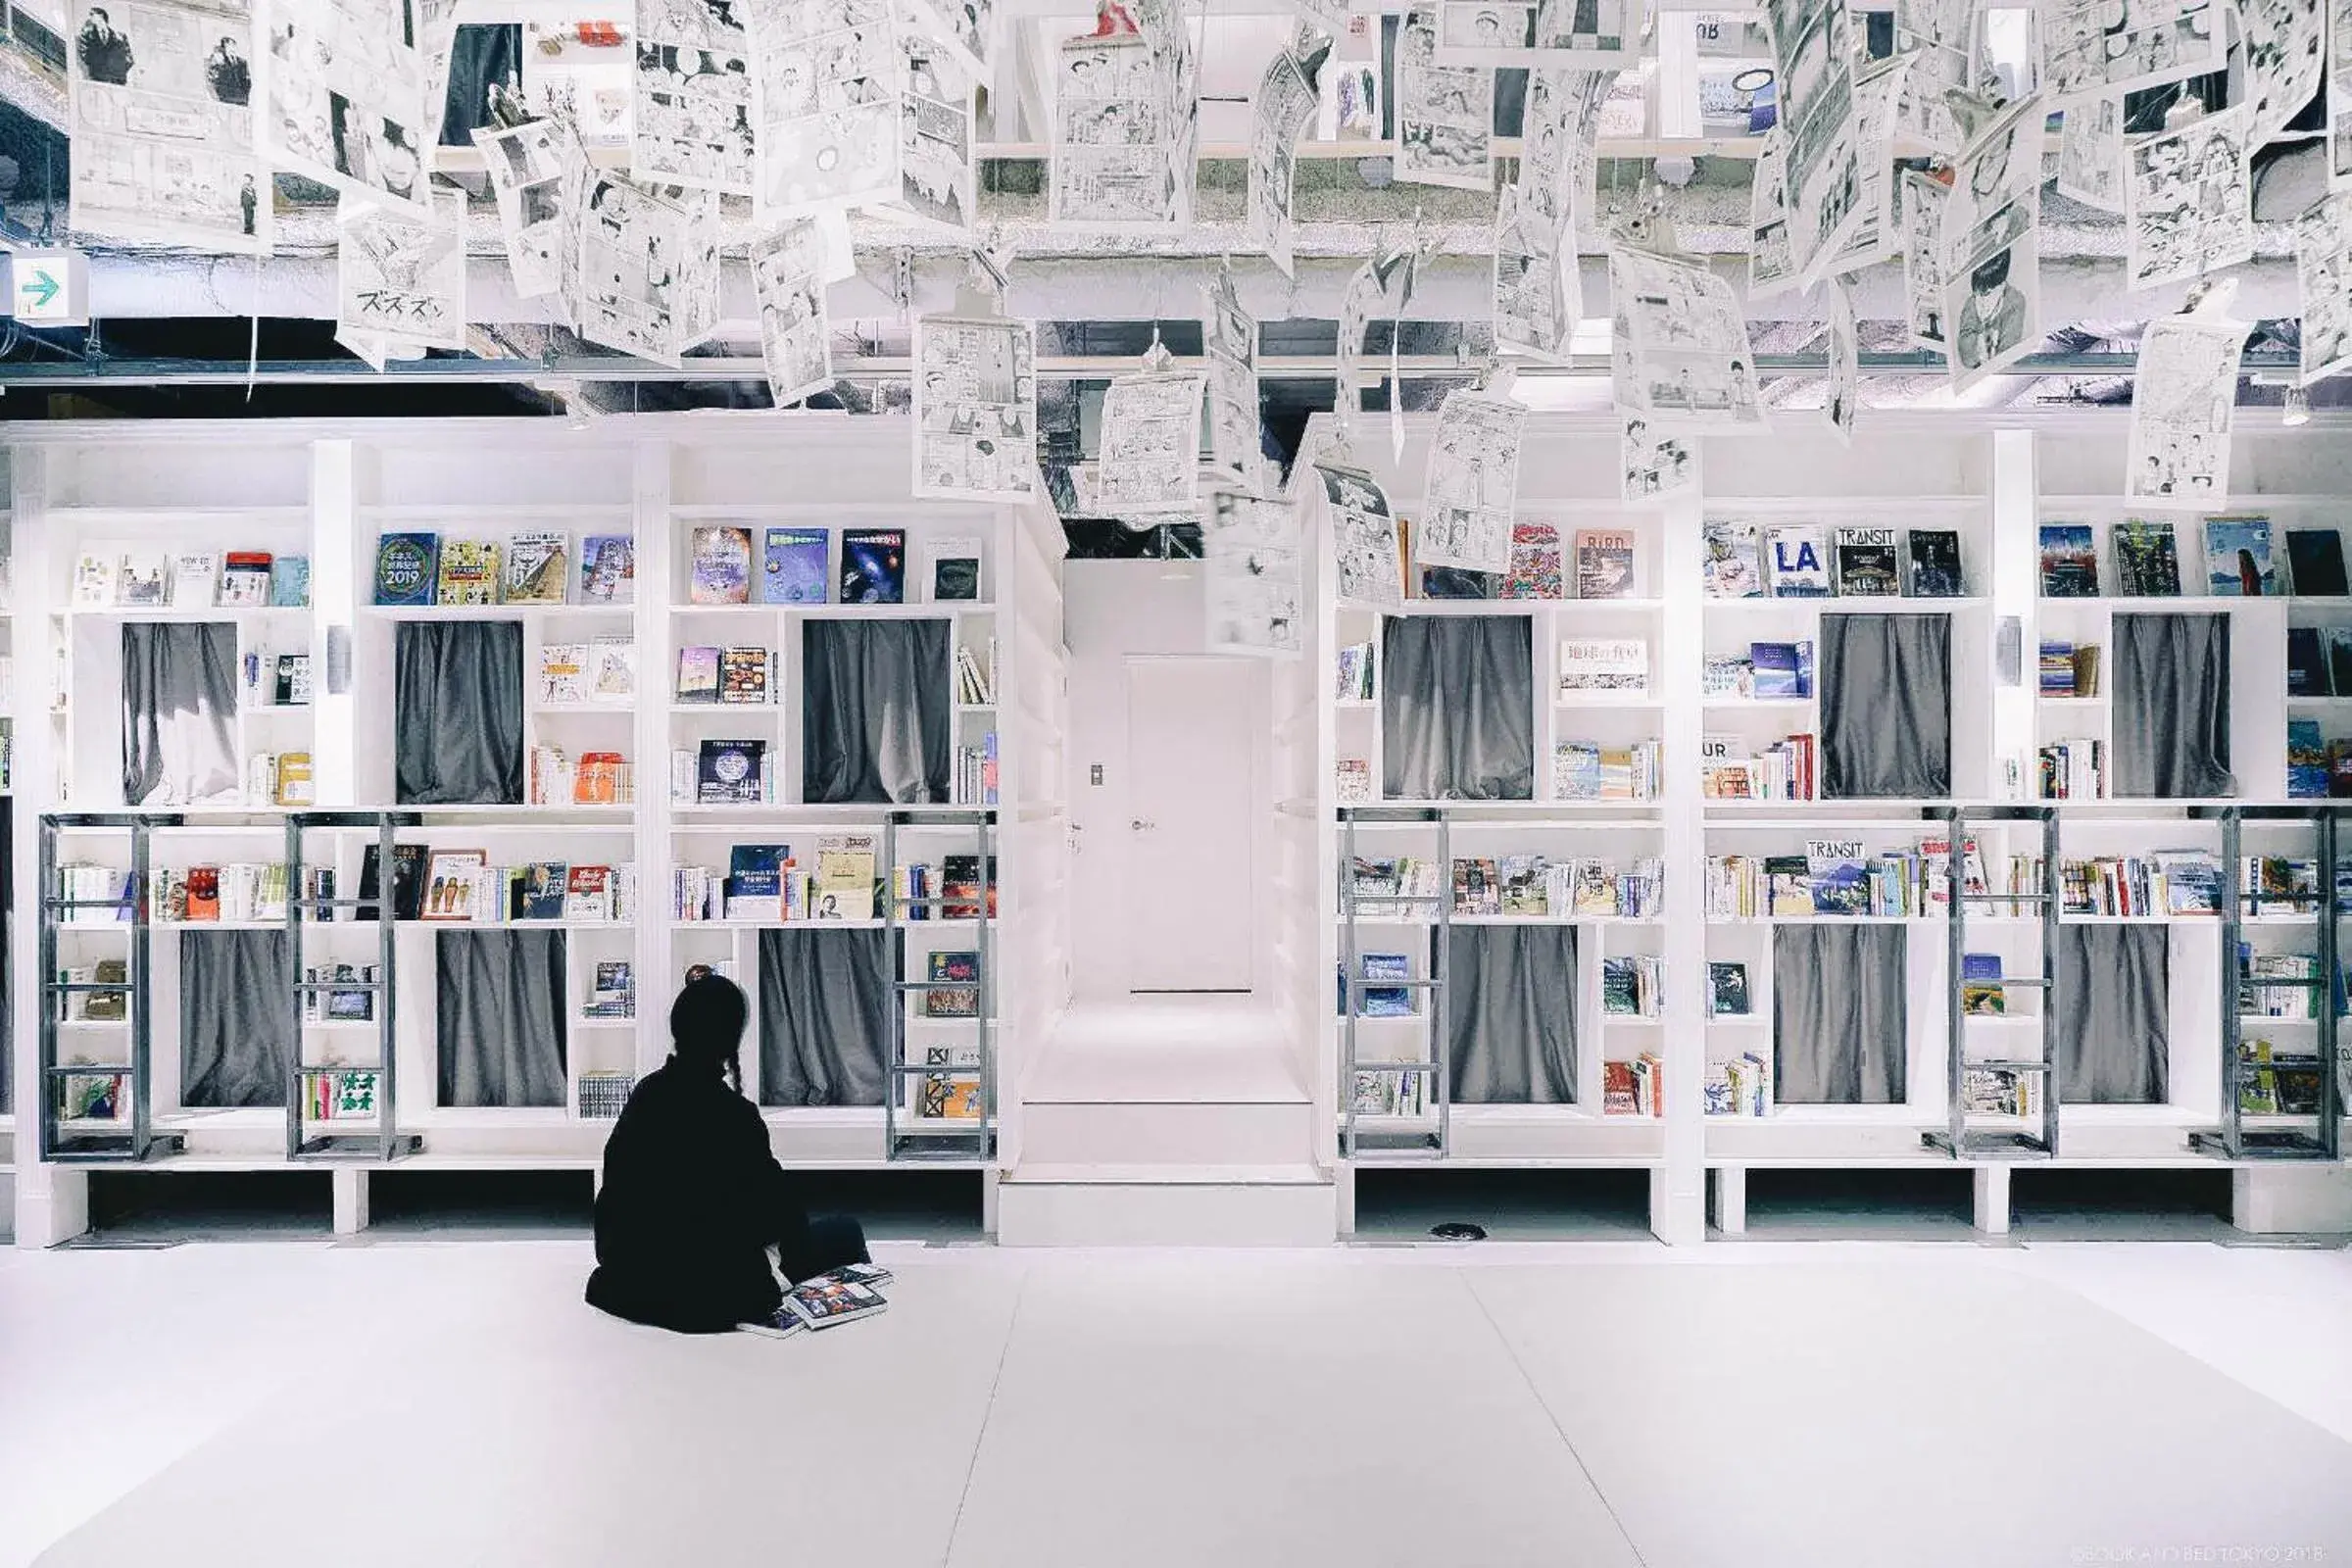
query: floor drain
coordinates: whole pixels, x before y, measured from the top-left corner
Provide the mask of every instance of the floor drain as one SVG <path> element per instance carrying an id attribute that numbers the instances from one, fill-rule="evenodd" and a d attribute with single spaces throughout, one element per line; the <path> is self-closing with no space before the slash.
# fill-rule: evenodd
<path id="1" fill-rule="evenodd" d="M 1433 1226 L 1429 1234 L 1438 1240 L 1459 1242 L 1473 1242 L 1487 1239 L 1487 1232 L 1483 1227 L 1471 1222 L 1448 1221 Z"/>

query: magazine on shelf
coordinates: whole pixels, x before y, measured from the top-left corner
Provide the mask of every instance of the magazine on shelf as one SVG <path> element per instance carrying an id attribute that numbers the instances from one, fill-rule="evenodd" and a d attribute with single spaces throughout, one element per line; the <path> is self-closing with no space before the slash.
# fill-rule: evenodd
<path id="1" fill-rule="evenodd" d="M 2285 535 L 2292 593 L 2301 598 L 2342 598 L 2349 593 L 2341 536 L 2334 527 L 2312 529 L 2289 529 Z"/>
<path id="2" fill-rule="evenodd" d="M 1733 961 L 1710 961 L 1709 966 L 1708 1015 L 1714 1017 L 1744 1017 L 1750 1015 L 1751 1005 L 1747 968 L 1744 963 Z"/>
<path id="3" fill-rule="evenodd" d="M 1999 955 L 1971 953 L 1963 955 L 1962 1008 L 1968 1014 L 1998 1015 L 2007 1013 L 2003 983 L 2003 960 Z"/>
<path id="4" fill-rule="evenodd" d="M 1513 524 L 1510 563 L 1497 588 L 1496 597 L 1507 599 L 1562 600 L 1564 593 L 1563 558 L 1558 528 L 1550 523 L 1521 521 Z"/>
<path id="5" fill-rule="evenodd" d="M 436 602 L 443 606 L 487 606 L 500 602 L 502 547 L 492 540 L 450 539 L 442 543 L 439 559 L 439 571 Z"/>
<path id="6" fill-rule="evenodd" d="M 303 555 L 275 555 L 269 562 L 268 605 L 279 608 L 308 608 L 310 604 L 311 558 Z"/>
<path id="7" fill-rule="evenodd" d="M 589 700 L 599 703 L 627 703 L 633 701 L 636 693 L 636 647 L 633 639 L 625 636 L 606 636 L 593 639 L 589 647 Z"/>
<path id="8" fill-rule="evenodd" d="M 580 643 L 555 643 L 542 646 L 539 652 L 536 701 L 541 708 L 584 705 L 588 699 L 588 645 Z"/>
<path id="9" fill-rule="evenodd" d="M 810 918 L 866 920 L 874 917 L 877 841 L 873 834 L 839 834 L 818 838 Z"/>
<path id="10" fill-rule="evenodd" d="M 929 540 L 925 546 L 931 601 L 936 602 L 977 602 L 981 596 L 981 538 L 973 535 L 957 535 Z"/>
<path id="11" fill-rule="evenodd" d="M 2038 531 L 2040 589 L 2043 598 L 2096 598 L 2099 592 L 2096 555 L 2091 528 L 2085 523 L 2041 524 Z"/>
<path id="12" fill-rule="evenodd" d="M 1776 597 L 1828 597 L 1833 589 L 1823 530 L 1815 525 L 1773 526 L 1765 530 L 1765 543 L 1771 566 L 1771 594 Z"/>
<path id="13" fill-rule="evenodd" d="M 680 648 L 675 688 L 675 700 L 682 704 L 716 704 L 719 699 L 722 650 L 713 646 L 697 645 Z"/>
<path id="14" fill-rule="evenodd" d="M 844 604 L 894 605 L 904 601 L 906 537 L 903 529 L 844 529 L 842 534 L 839 601 Z"/>
<path id="15" fill-rule="evenodd" d="M 190 552 L 175 555 L 172 560 L 170 601 L 174 608 L 211 608 L 216 604 L 219 587 L 220 556 L 211 552 Z"/>
<path id="16" fill-rule="evenodd" d="M 1911 597 L 1961 597 L 1965 592 L 1958 531 L 1946 529 L 1910 529 L 1906 536 L 1909 577 L 1907 591 Z"/>
<path id="17" fill-rule="evenodd" d="M 1702 585 L 1705 597 L 1734 599 L 1762 597 L 1765 591 L 1758 530 L 1751 524 L 1709 520 L 1703 527 L 1704 560 Z"/>
<path id="18" fill-rule="evenodd" d="M 2112 538 L 2119 595 L 2130 597 L 2178 597 L 2181 591 L 2174 525 L 2168 521 L 2132 518 L 2116 523 Z"/>
<path id="19" fill-rule="evenodd" d="M 634 540 L 629 535 L 590 535 L 583 540 L 580 561 L 580 601 L 584 604 L 631 605 L 634 601 Z"/>
<path id="20" fill-rule="evenodd" d="M 2278 591 L 2271 554 L 2269 518 L 2257 516 L 2213 516 L 2204 521 L 2209 593 L 2214 596 L 2271 597 Z"/>
<path id="21" fill-rule="evenodd" d="M 750 530 L 739 526 L 708 526 L 695 528 L 692 535 L 689 603 L 700 606 L 737 605 L 749 602 L 752 570 L 752 540 Z"/>
<path id="22" fill-rule="evenodd" d="M 519 533 L 511 540 L 507 552 L 503 602 L 511 604 L 564 604 L 567 600 L 570 570 L 570 541 L 567 532 L 547 531 Z"/>
<path id="23" fill-rule="evenodd" d="M 1636 584 L 1636 539 L 1631 531 L 1619 529 L 1584 529 L 1576 531 L 1577 596 L 1579 600 L 1606 600 L 1632 597 Z"/>
<path id="24" fill-rule="evenodd" d="M 1836 533 L 1837 592 L 1839 597 L 1894 597 L 1901 593 L 1895 529 L 1887 527 L 1839 527 Z"/>
<path id="25" fill-rule="evenodd" d="M 926 980 L 932 984 L 923 994 L 922 1016 L 934 1018 L 956 1018 L 977 1017 L 980 1009 L 979 954 L 972 951 L 934 951 L 926 956 Z"/>
<path id="26" fill-rule="evenodd" d="M 1869 913 L 1869 880 L 1866 850 L 1860 840 L 1807 840 L 1804 861 L 1812 911 L 1822 916 L 1854 917 Z"/>
<path id="27" fill-rule="evenodd" d="M 759 647 L 728 647 L 722 651 L 720 661 L 718 701 L 730 705 L 763 705 L 769 702 L 769 650 Z"/>
<path id="28" fill-rule="evenodd" d="M 826 604 L 829 591 L 829 530 L 819 527 L 770 527 L 765 533 L 760 601 L 771 604 Z"/>
<path id="29" fill-rule="evenodd" d="M 172 558 L 163 551 L 143 548 L 123 552 L 119 558 L 116 576 L 115 601 L 119 606 L 137 608 L 162 607 L 168 603 L 171 579 Z"/>

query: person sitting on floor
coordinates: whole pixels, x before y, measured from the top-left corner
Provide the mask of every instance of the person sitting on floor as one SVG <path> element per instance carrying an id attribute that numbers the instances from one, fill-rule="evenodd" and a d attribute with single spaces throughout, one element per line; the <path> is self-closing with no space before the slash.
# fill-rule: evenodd
<path id="1" fill-rule="evenodd" d="M 686 1333 L 714 1333 L 765 1321 L 782 1306 L 782 1292 L 769 1260 L 793 1283 L 845 1264 L 868 1261 L 861 1229 L 853 1218 L 808 1220 L 796 1182 L 774 1159 L 764 1119 L 742 1092 L 739 1051 L 749 1012 L 744 993 L 724 976 L 705 973 L 688 981 L 670 1009 L 672 1054 L 635 1087 L 608 1141 L 595 1211 L 596 1268 L 585 1287 L 587 1303 L 622 1319 Z"/>

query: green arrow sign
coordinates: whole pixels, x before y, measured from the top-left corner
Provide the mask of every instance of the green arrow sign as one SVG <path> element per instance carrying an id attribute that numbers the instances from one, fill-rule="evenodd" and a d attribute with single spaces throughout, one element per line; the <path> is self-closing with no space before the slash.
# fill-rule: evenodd
<path id="1" fill-rule="evenodd" d="M 46 308 L 60 291 L 62 286 L 44 270 L 36 270 L 31 272 L 29 281 L 24 285 L 24 291 L 36 308 Z"/>

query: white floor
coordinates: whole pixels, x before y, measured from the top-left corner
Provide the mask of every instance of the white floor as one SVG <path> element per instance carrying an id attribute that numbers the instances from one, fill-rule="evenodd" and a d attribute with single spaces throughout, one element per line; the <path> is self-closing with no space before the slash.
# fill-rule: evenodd
<path id="1" fill-rule="evenodd" d="M 2352 1252 L 2182 1245 L 1986 1247 L 1760 1243 L 1677 1253 L 1649 1245 L 1107 1253 L 883 1249 L 900 1273 L 890 1315 L 815 1338 L 682 1340 L 607 1321 L 579 1303 L 585 1243 L 465 1242 L 440 1245 L 205 1244 L 161 1250 L 0 1253 L 0 1564 L 721 1564 L 794 1562 L 1065 1568 L 1548 1564 L 2017 1564 L 2147 1561 L 2346 1561 L 2352 1529 Z"/>

